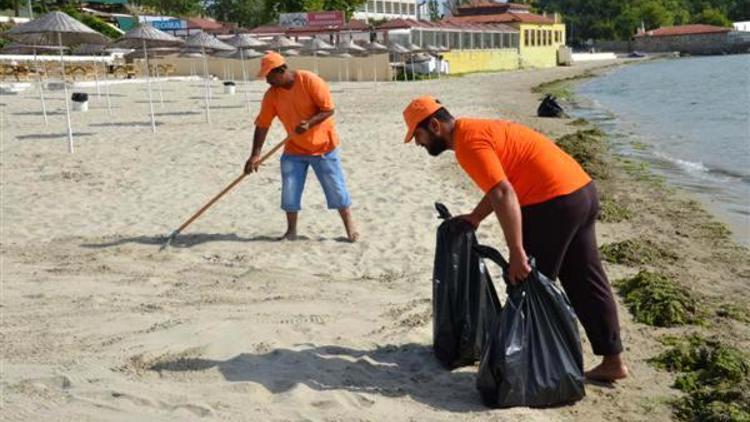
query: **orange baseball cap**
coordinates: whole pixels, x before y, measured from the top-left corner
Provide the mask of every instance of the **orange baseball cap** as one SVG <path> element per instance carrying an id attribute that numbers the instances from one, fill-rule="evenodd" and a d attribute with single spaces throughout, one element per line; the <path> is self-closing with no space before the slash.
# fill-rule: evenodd
<path id="1" fill-rule="evenodd" d="M 411 103 L 403 110 L 403 116 L 408 129 L 404 142 L 407 143 L 413 139 L 415 130 L 420 123 L 438 110 L 443 107 L 433 96 L 421 96 L 411 101 Z"/>
<path id="2" fill-rule="evenodd" d="M 261 66 L 259 71 L 256 76 L 259 78 L 265 78 L 271 70 L 286 64 L 285 59 L 279 54 L 275 52 L 269 51 L 261 60 Z"/>

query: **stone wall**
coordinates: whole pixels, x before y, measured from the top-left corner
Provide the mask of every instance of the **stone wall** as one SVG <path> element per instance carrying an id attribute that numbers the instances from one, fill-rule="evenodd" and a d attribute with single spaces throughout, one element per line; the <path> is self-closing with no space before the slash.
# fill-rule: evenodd
<path id="1" fill-rule="evenodd" d="M 652 52 L 667 52 L 676 51 L 683 53 L 697 55 L 720 54 L 733 52 L 734 47 L 728 40 L 728 33 L 721 33 L 717 34 L 705 34 L 651 37 L 649 36 L 636 37 L 633 42 L 633 49 L 637 51 Z"/>

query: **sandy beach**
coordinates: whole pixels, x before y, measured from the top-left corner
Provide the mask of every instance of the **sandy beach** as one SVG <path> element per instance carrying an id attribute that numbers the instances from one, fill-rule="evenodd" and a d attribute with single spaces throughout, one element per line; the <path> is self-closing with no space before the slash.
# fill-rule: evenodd
<path id="1" fill-rule="evenodd" d="M 239 174 L 250 150 L 253 124 L 266 84 L 257 80 L 249 85 L 249 108 L 240 85 L 236 96 L 223 95 L 220 81 L 213 81 L 212 125 L 204 122 L 202 81 L 163 82 L 163 105 L 156 93 L 157 134 L 151 133 L 144 83 L 111 87 L 112 117 L 93 87 L 80 90 L 91 94 L 90 111 L 72 114 L 77 152 L 67 154 L 62 91 L 48 92 L 50 123 L 45 127 L 36 91 L 0 97 L 1 278 L 0 314 L 1 420 L 116 421 L 148 420 L 325 421 L 456 421 L 666 420 L 672 412 L 667 402 L 680 394 L 672 388 L 673 375 L 650 366 L 647 361 L 663 349 L 657 337 L 701 330 L 750 351 L 750 325 L 735 320 L 711 319 L 707 326 L 659 329 L 636 323 L 620 302 L 623 342 L 632 377 L 611 386 L 587 384 L 587 397 L 576 405 L 557 408 L 489 410 L 482 405 L 474 385 L 476 367 L 449 372 L 441 368 L 431 351 L 431 280 L 437 221 L 433 203 L 441 200 L 455 213 L 468 212 L 482 196 L 448 153 L 435 160 L 413 145 L 404 145 L 401 111 L 413 96 L 432 93 L 456 115 L 513 119 L 555 137 L 577 130 L 568 119 L 535 118 L 539 95 L 530 91 L 540 83 L 575 76 L 613 63 L 486 74 L 410 83 L 331 83 L 343 161 L 362 240 L 347 244 L 337 213 L 326 210 L 322 189 L 310 173 L 300 218 L 300 242 L 276 242 L 286 226 L 280 204 L 280 176 L 277 156 L 193 224 L 166 251 L 158 252 L 164 237 Z M 738 302 L 750 294 L 750 254 L 727 239 L 704 236 L 697 228 L 712 218 L 677 193 L 668 193 L 614 168 L 616 176 L 605 189 L 630 203 L 637 216 L 629 222 L 598 224 L 600 245 L 643 235 L 664 242 L 682 258 L 668 268 L 708 303 Z M 480 241 L 503 248 L 498 222 L 488 219 L 479 230 Z M 606 264 L 611 281 L 636 273 L 636 268 Z M 277 121 L 269 134 L 266 150 L 285 136 Z M 597 362 L 583 335 L 586 367 Z"/>

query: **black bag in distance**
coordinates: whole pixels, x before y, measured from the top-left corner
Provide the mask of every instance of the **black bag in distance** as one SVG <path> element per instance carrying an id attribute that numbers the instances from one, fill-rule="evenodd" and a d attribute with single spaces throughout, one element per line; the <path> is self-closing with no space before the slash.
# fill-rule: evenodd
<path id="1" fill-rule="evenodd" d="M 537 111 L 538 117 L 550 117 L 563 118 L 567 116 L 563 109 L 557 101 L 557 100 L 554 96 L 547 94 L 542 101 L 538 107 Z"/>
<path id="2" fill-rule="evenodd" d="M 445 368 L 451 369 L 473 364 L 479 359 L 485 337 L 500 309 L 499 301 L 486 269 L 473 248 L 477 243 L 474 229 L 468 222 L 451 218 L 451 214 L 444 205 L 437 203 L 435 205 L 441 218 L 445 220 L 438 228 L 433 277 L 433 293 L 432 297 L 433 317 L 433 347 L 435 354 Z"/>
<path id="3" fill-rule="evenodd" d="M 476 384 L 485 405 L 492 407 L 511 407 L 515 406 L 546 407 L 571 403 L 585 397 L 583 378 L 583 358 L 576 317 L 566 295 L 537 270 L 532 259 L 532 272 L 525 281 L 516 286 L 507 285 L 508 298 L 489 335 L 482 353 Z M 475 250 L 484 258 L 490 259 L 507 271 L 508 264 L 496 249 L 479 245 Z"/>

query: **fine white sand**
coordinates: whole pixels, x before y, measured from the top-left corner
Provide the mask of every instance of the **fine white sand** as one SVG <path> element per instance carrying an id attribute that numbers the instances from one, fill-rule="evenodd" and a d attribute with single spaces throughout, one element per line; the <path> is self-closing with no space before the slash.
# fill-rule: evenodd
<path id="1" fill-rule="evenodd" d="M 672 395 L 669 379 L 644 363 L 658 347 L 621 311 L 633 377 L 613 387 L 588 385 L 588 397 L 574 406 L 542 410 L 525 409 L 490 410 L 483 407 L 474 386 L 476 367 L 449 372 L 441 368 L 431 353 L 431 277 L 437 221 L 433 203 L 441 200 L 455 213 L 468 212 L 481 196 L 448 153 L 435 160 L 415 145 L 404 145 L 401 111 L 413 96 L 433 93 L 457 115 L 510 118 L 555 135 L 567 130 L 563 122 L 533 118 L 538 100 L 528 89 L 540 82 L 583 72 L 581 67 L 478 75 L 414 83 L 332 83 L 343 161 L 362 240 L 354 245 L 341 241 L 344 231 L 336 212 L 326 210 L 323 193 L 311 171 L 300 217 L 300 242 L 277 242 L 272 239 L 285 231 L 277 156 L 218 203 L 163 252 L 157 251 L 164 237 L 239 174 L 250 149 L 253 121 L 266 85 L 255 81 L 248 87 L 251 104 L 245 105 L 242 85 L 235 96 L 225 96 L 215 80 L 211 126 L 204 122 L 202 81 L 176 81 L 163 83 L 163 106 L 155 90 L 158 133 L 151 135 L 144 84 L 112 85 L 113 116 L 107 116 L 105 98 L 97 98 L 93 86 L 82 89 L 92 95 L 89 112 L 72 114 L 77 152 L 67 154 L 62 91 L 47 92 L 51 115 L 45 127 L 35 91 L 1 97 L 2 283 L 0 347 L 3 420 L 259 420 L 391 421 L 410 420 L 630 420 L 667 418 L 670 410 L 660 402 Z M 498 224 L 489 218 L 480 229 L 480 240 L 496 246 L 503 244 Z M 271 131 L 266 148 L 285 137 L 278 123 Z M 600 231 L 605 240 L 621 231 L 615 224 Z M 587 367 L 595 363 L 585 343 Z"/>

